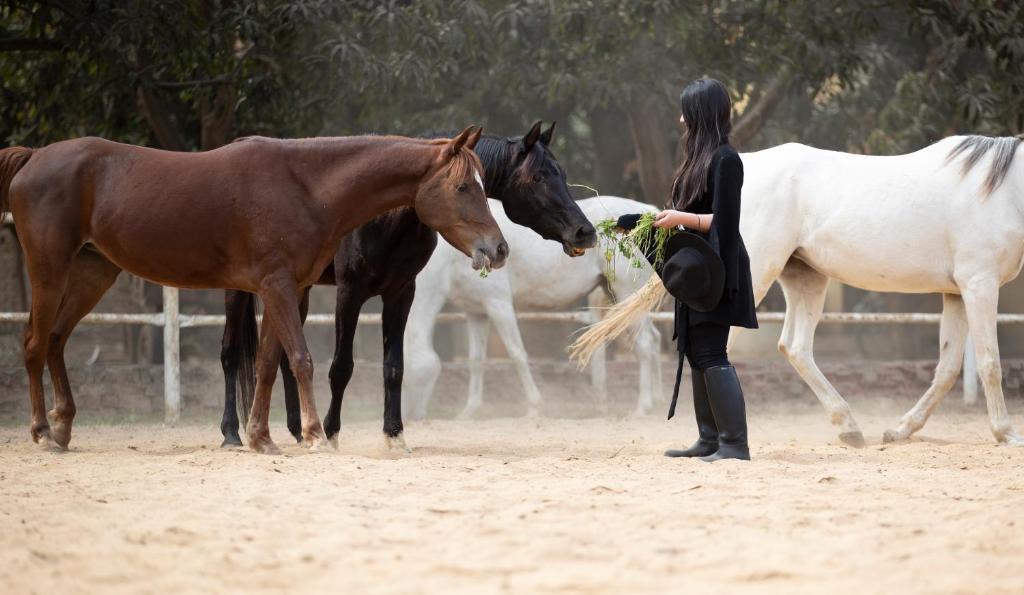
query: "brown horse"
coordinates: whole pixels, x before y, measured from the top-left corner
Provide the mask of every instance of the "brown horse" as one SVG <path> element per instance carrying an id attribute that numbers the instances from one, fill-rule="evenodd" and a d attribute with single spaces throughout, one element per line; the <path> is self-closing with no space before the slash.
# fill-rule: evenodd
<path id="1" fill-rule="evenodd" d="M 303 439 L 313 449 L 329 446 L 316 412 L 312 388 L 313 366 L 302 331 L 298 304 L 304 287 L 313 284 L 331 260 L 343 235 L 385 211 L 402 206 L 413 207 L 421 221 L 473 259 L 473 267 L 501 267 L 509 250 L 488 209 L 481 180 L 481 163 L 472 151 L 482 131 L 471 126 L 453 139 L 420 140 L 402 137 L 350 137 L 296 140 L 257 139 L 202 153 L 173 153 L 89 138 L 60 142 L 38 150 L 16 147 L 0 151 L 0 208 L 13 212 L 32 287 L 31 317 L 25 333 L 25 362 L 29 376 L 33 440 L 45 446 L 68 446 L 75 408 L 63 360 L 63 346 L 77 322 L 93 307 L 116 275 L 82 275 L 76 269 L 123 269 L 160 284 L 189 288 L 230 288 L 256 293 L 264 302 L 266 319 L 258 352 L 256 393 L 247 431 L 250 447 L 261 452 L 277 452 L 268 430 L 270 392 L 283 349 L 298 382 Z M 46 416 L 41 372 L 48 363 L 55 392 L 52 431 Z M 80 277 L 92 279 L 95 287 L 79 288 L 68 284 Z"/>

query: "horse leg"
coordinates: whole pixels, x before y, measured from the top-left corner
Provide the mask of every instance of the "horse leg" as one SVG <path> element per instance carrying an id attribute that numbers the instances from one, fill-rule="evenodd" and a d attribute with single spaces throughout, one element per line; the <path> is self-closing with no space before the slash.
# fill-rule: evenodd
<path id="1" fill-rule="evenodd" d="M 259 293 L 265 304 L 265 326 L 274 331 L 270 334 L 264 333 L 264 338 L 276 336 L 275 346 L 279 343 L 279 348 L 264 350 L 261 344 L 260 376 L 257 380 L 259 408 L 254 404 L 250 425 L 259 432 L 251 440 L 270 441 L 268 427 L 270 386 L 266 386 L 266 380 L 272 380 L 273 374 L 265 369 L 269 366 L 276 367 L 280 361 L 280 348 L 287 355 L 290 367 L 298 382 L 303 441 L 314 451 L 330 447 L 317 414 L 313 391 L 313 363 L 302 330 L 300 311 L 300 294 L 305 288 L 295 288 L 293 280 L 286 277 L 269 279 Z M 252 447 L 260 451 L 260 441 Z M 271 361 L 269 355 L 277 355 L 278 359 Z M 264 386 L 259 386 L 262 379 Z"/>
<path id="2" fill-rule="evenodd" d="M 652 411 L 654 400 L 654 388 L 652 380 L 655 365 L 651 362 L 659 358 L 660 334 L 649 317 L 646 317 L 636 324 L 634 343 L 634 349 L 639 361 L 639 395 L 636 407 L 631 415 L 635 417 L 642 416 Z"/>
<path id="3" fill-rule="evenodd" d="M 975 349 L 978 373 L 981 379 L 985 394 L 992 432 L 998 442 L 1012 446 L 1024 447 L 1024 439 L 1013 429 L 1006 407 L 1001 384 L 1002 380 L 997 334 L 997 312 L 999 287 L 996 275 L 975 277 L 960 285 L 971 335 Z"/>
<path id="4" fill-rule="evenodd" d="M 591 385 L 594 391 L 598 409 L 602 414 L 606 414 L 608 410 L 607 371 L 607 346 L 603 344 L 595 350 L 590 362 Z M 600 308 L 607 305 L 606 290 L 599 291 L 595 290 L 588 294 L 588 308 L 591 318 L 590 324 L 595 324 L 601 321 Z"/>
<path id="5" fill-rule="evenodd" d="M 272 388 L 276 378 L 278 366 L 282 356 L 282 346 L 268 321 L 269 313 L 265 312 L 264 321 L 260 328 L 260 339 L 256 357 L 256 380 L 252 405 L 248 418 L 246 429 L 247 441 L 250 448 L 264 454 L 277 454 L 281 452 L 270 437 L 268 420 Z"/>
<path id="6" fill-rule="evenodd" d="M 329 440 L 336 446 L 341 422 L 340 417 L 344 393 L 352 376 L 354 368 L 354 353 L 353 348 L 360 310 L 366 299 L 361 291 L 356 291 L 350 284 L 339 277 L 336 294 L 335 349 L 329 376 L 331 391 L 331 402 L 324 420 L 324 427 Z"/>
<path id="7" fill-rule="evenodd" d="M 471 419 L 478 410 L 482 404 L 483 393 L 484 371 L 490 327 L 490 322 L 487 317 L 476 314 L 467 314 L 467 333 L 469 373 L 470 373 L 467 404 L 457 417 L 459 419 Z"/>
<path id="8" fill-rule="evenodd" d="M 221 447 L 243 446 L 239 433 L 239 416 L 238 395 L 240 376 L 248 376 L 253 363 L 242 361 L 250 358 L 255 359 L 256 355 L 251 349 L 250 343 L 258 343 L 258 335 L 254 342 L 250 334 L 258 332 L 255 316 L 255 295 L 246 292 L 235 290 L 225 290 L 225 312 L 226 322 L 222 339 L 221 360 L 225 381 L 225 400 L 220 429 L 224 438 Z M 251 379 L 245 378 L 242 382 L 246 387 L 243 391 L 252 386 Z"/>
<path id="9" fill-rule="evenodd" d="M 286 358 L 282 357 L 280 363 L 280 367 L 284 389 L 286 416 L 286 424 L 289 431 L 298 443 L 302 444 L 302 432 L 300 408 L 297 383 Z M 306 288 L 299 305 L 300 320 L 304 324 L 308 314 L 310 288 Z"/>
<path id="10" fill-rule="evenodd" d="M 511 300 L 488 300 L 484 305 L 488 316 L 495 327 L 514 365 L 525 392 L 528 404 L 527 417 L 538 417 L 542 398 L 539 390 L 534 381 L 529 368 L 527 353 L 523 344 L 514 309 Z"/>
<path id="11" fill-rule="evenodd" d="M 427 407 L 442 367 L 440 358 L 433 346 L 433 333 L 437 317 L 441 310 L 447 297 L 445 292 L 429 292 L 419 291 L 414 300 L 410 310 L 404 342 L 405 369 L 403 383 L 403 393 L 413 404 L 412 419 L 426 419 Z"/>
<path id="12" fill-rule="evenodd" d="M 61 448 L 52 438 L 45 407 L 45 395 L 42 376 L 49 352 L 49 341 L 70 273 L 73 251 L 64 258 L 59 255 L 47 254 L 43 262 L 37 262 L 26 249 L 29 262 L 29 270 L 31 285 L 31 303 L 30 318 L 24 332 L 24 361 L 29 380 L 31 415 L 30 434 L 34 442 L 49 450 L 56 450 Z"/>
<path id="13" fill-rule="evenodd" d="M 863 435 L 853 417 L 848 403 L 820 371 L 813 358 L 813 342 L 815 330 L 823 310 L 829 279 L 798 260 L 792 259 L 786 266 L 780 278 L 787 304 L 786 314 L 782 336 L 779 342 L 779 349 L 785 355 L 804 381 L 810 387 L 829 414 L 833 425 L 840 428 L 840 441 L 855 447 L 864 447 Z"/>
<path id="14" fill-rule="evenodd" d="M 915 406 L 902 417 L 899 424 L 895 429 L 886 431 L 883 436 L 883 442 L 888 443 L 905 439 L 922 428 L 934 410 L 956 382 L 961 368 L 968 329 L 966 313 L 963 300 L 959 295 L 944 294 L 942 317 L 940 325 L 940 354 L 934 377 L 931 385 Z"/>
<path id="15" fill-rule="evenodd" d="M 414 280 L 398 291 L 383 295 L 382 327 L 384 356 L 383 367 L 385 395 L 383 429 L 385 444 L 387 450 L 404 453 L 411 452 L 406 445 L 403 434 L 404 430 L 401 409 L 402 395 L 401 391 L 404 371 L 404 336 L 406 323 L 415 293 L 415 282 Z"/>
<path id="16" fill-rule="evenodd" d="M 68 339 L 80 320 L 93 309 L 117 278 L 121 270 L 98 253 L 84 249 L 76 256 L 65 294 L 59 309 L 50 335 L 47 362 L 54 390 L 54 408 L 50 411 L 51 435 L 59 446 L 66 449 L 70 441 L 72 425 L 76 410 L 73 394 L 68 378 L 64 356 L 64 349 Z"/>

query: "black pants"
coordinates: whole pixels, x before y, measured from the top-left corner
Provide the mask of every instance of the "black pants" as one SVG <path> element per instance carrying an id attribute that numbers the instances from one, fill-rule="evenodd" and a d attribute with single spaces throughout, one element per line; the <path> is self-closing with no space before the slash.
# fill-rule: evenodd
<path id="1" fill-rule="evenodd" d="M 683 369 L 683 355 L 689 361 L 691 372 L 695 378 L 709 368 L 731 365 L 727 357 L 726 349 L 730 326 L 712 322 L 703 322 L 691 326 L 687 326 L 677 331 L 677 337 L 680 343 L 684 348 L 680 354 L 669 412 L 668 419 L 672 418 L 675 412 Z"/>
<path id="2" fill-rule="evenodd" d="M 726 349 L 730 328 L 729 326 L 711 322 L 707 322 L 689 326 L 686 330 L 686 344 L 685 355 L 690 365 L 692 372 L 701 372 L 712 367 L 731 365 L 727 357 Z"/>

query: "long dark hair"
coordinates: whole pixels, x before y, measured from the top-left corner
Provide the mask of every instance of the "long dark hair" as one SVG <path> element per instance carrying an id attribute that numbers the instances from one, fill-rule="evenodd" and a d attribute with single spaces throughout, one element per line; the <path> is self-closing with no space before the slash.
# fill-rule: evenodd
<path id="1" fill-rule="evenodd" d="M 728 91 L 722 83 L 715 79 L 703 78 L 686 85 L 680 96 L 681 111 L 685 122 L 685 129 L 682 136 L 683 160 L 675 174 L 669 199 L 671 207 L 682 210 L 686 208 L 699 198 L 706 188 L 709 168 L 715 151 L 730 141 L 732 104 Z"/>

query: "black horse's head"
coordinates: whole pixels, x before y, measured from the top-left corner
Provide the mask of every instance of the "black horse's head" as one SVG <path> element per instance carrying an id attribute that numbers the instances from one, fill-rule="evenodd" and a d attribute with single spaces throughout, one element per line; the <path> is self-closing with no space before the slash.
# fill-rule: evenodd
<path id="1" fill-rule="evenodd" d="M 538 120 L 524 136 L 508 138 L 487 135 L 475 147 L 485 170 L 485 187 L 489 196 L 502 202 L 504 210 L 511 221 L 530 228 L 546 239 L 560 242 L 566 254 L 577 257 L 596 244 L 596 231 L 570 195 L 564 171 L 549 148 L 555 124 L 543 131 Z"/>

